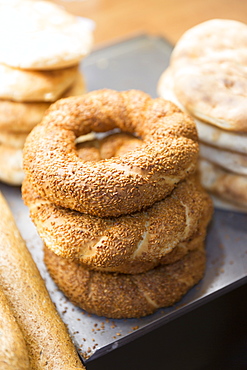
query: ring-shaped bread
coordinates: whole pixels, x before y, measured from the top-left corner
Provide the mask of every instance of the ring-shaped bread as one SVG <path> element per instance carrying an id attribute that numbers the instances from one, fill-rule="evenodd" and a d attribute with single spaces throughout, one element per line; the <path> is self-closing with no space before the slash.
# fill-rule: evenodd
<path id="1" fill-rule="evenodd" d="M 65 258 L 59 257 L 47 248 L 44 249 L 45 253 L 45 263 L 51 276 L 70 301 L 88 312 L 101 316 L 118 319 L 139 317 L 151 314 L 160 308 L 171 306 L 180 300 L 194 285 L 198 283 L 203 276 L 205 269 L 205 249 L 199 244 L 197 249 L 190 252 L 185 257 L 174 263 L 168 265 L 160 266 L 142 274 L 136 274 L 132 275 L 92 271 L 87 269 L 75 262 Z"/>
<path id="2" fill-rule="evenodd" d="M 187 243 L 197 235 L 204 241 L 207 226 L 212 214 L 212 203 L 209 197 L 199 184 L 195 176 L 191 176 L 180 182 L 169 196 L 149 207 L 145 211 L 109 218 L 102 218 L 81 213 L 54 205 L 49 201 L 36 194 L 28 180 L 24 181 L 22 188 L 23 199 L 29 209 L 31 218 L 36 226 L 39 234 L 48 248 L 58 255 L 67 258 L 75 259 L 88 268 L 103 271 L 114 271 L 124 273 L 137 273 L 144 272 L 162 263 L 172 262 L 188 252 Z M 93 140 L 82 143 L 77 146 L 80 157 L 86 160 L 96 161 L 118 155 L 141 145 L 142 141 L 123 133 L 121 134 L 114 134 L 100 140 Z"/>
<path id="3" fill-rule="evenodd" d="M 198 139 L 194 121 L 172 103 L 166 101 L 161 98 L 153 99 L 148 95 L 138 90 L 119 92 L 113 90 L 106 89 L 91 92 L 80 97 L 72 97 L 60 100 L 52 105 L 41 123 L 35 127 L 27 139 L 24 151 L 24 168 L 26 175 L 37 193 L 59 206 L 102 217 L 113 216 L 139 211 L 168 195 L 179 182 L 195 171 L 198 157 Z M 93 163 L 83 161 L 77 154 L 75 142 L 76 138 L 91 132 L 105 132 L 117 128 L 122 131 L 134 134 L 143 140 L 142 146 L 119 157 L 108 159 Z"/>
<path id="4" fill-rule="evenodd" d="M 117 217 L 103 218 L 84 214 L 57 206 L 35 194 L 25 179 L 22 186 L 24 200 L 29 209 L 31 218 L 34 223 L 41 238 L 49 249 L 56 254 L 65 258 L 74 259 L 87 268 L 100 271 L 127 273 L 138 273 L 145 272 L 161 263 L 174 262 L 180 257 L 182 252 L 187 253 L 188 249 L 186 243 L 196 236 L 202 241 L 205 239 L 206 229 L 212 214 L 212 203 L 208 195 L 201 188 L 195 179 L 189 179 L 180 183 L 170 196 L 150 207 L 145 211 Z"/>

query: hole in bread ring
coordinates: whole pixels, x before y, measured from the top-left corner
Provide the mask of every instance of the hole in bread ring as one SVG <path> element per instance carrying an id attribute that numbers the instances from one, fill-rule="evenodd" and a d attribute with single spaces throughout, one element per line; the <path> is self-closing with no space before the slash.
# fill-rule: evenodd
<path id="1" fill-rule="evenodd" d="M 195 125 L 192 119 L 173 104 L 160 98 L 152 99 L 149 95 L 137 90 L 118 92 L 113 90 L 106 89 L 91 92 L 80 97 L 72 97 L 60 100 L 52 105 L 41 123 L 35 127 L 27 139 L 24 150 L 24 169 L 27 176 L 37 193 L 59 206 L 102 217 L 117 216 L 141 210 L 157 201 L 162 199 L 171 192 L 176 184 L 195 171 L 198 157 L 198 139 Z M 76 138 L 91 132 L 105 132 L 116 128 L 135 135 L 143 140 L 143 146 L 121 156 L 103 160 L 93 163 L 84 161 L 78 157 L 75 142 Z"/>

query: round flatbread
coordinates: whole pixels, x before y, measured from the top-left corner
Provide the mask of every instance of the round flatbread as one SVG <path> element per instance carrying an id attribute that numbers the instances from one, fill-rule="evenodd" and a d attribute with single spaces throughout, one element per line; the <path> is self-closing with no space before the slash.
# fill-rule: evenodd
<path id="1" fill-rule="evenodd" d="M 39 69 L 37 70 L 63 68 L 77 64 L 86 55 L 90 52 L 92 45 L 92 22 L 83 19 L 70 14 L 61 7 L 57 5 L 47 1 L 18 0 L 0 1 L 0 62 L 13 67 L 28 69 Z"/>
<path id="2" fill-rule="evenodd" d="M 200 142 L 215 146 L 215 147 L 237 152 L 247 154 L 247 134 L 238 132 L 232 132 L 225 130 L 194 117 L 193 117 L 196 124 L 199 138 Z M 157 91 L 158 95 L 164 98 L 164 99 L 172 101 L 175 104 L 182 110 L 188 113 L 186 109 L 181 103 L 176 96 L 174 92 L 173 80 L 170 66 L 162 73 L 158 82 Z"/>
<path id="3" fill-rule="evenodd" d="M 10 146 L 11 146 L 17 149 L 22 149 L 24 146 L 25 141 L 28 134 L 29 133 L 14 133 L 6 131 L 0 131 L 0 144 L 4 144 Z"/>
<path id="4" fill-rule="evenodd" d="M 24 178 L 24 173 L 22 169 L 22 149 L 17 149 L 11 146 L 3 144 L 0 144 L 0 181 L 12 185 L 17 185 L 15 186 L 21 185 L 22 182 Z"/>
<path id="5" fill-rule="evenodd" d="M 238 21 L 219 19 L 214 19 L 202 23 L 188 30 L 181 38 L 176 45 L 173 51 L 170 62 L 173 77 L 175 94 L 179 100 L 193 116 L 220 127 L 226 130 L 247 132 L 247 106 L 246 102 L 247 92 L 247 79 L 246 75 L 247 61 L 247 25 Z"/>
<path id="6" fill-rule="evenodd" d="M 234 174 L 204 159 L 199 160 L 200 173 L 200 177 L 202 185 L 209 191 L 223 200 L 237 207 L 241 207 L 241 209 L 247 209 L 247 176 L 239 175 Z M 232 210 L 232 206 L 228 209 Z M 225 206 L 226 208 L 227 204 L 226 202 Z"/>
<path id="7" fill-rule="evenodd" d="M 13 133 L 29 133 L 42 119 L 46 111 L 49 107 L 51 103 L 43 103 L 37 102 L 33 103 L 21 102 L 16 102 L 9 100 L 0 100 L 0 128 L 1 132 L 5 131 Z M 62 96 L 63 97 L 76 96 L 84 94 L 86 92 L 86 88 L 84 79 L 83 74 L 79 71 L 77 71 L 76 78 L 74 84 L 67 89 Z"/>
<path id="8" fill-rule="evenodd" d="M 24 70 L 10 67 L 6 65 L 0 64 L 0 99 L 4 99 L 9 100 L 25 102 L 53 102 L 59 98 L 75 81 L 78 73 L 78 66 L 49 71 L 36 71 Z"/>
<path id="9" fill-rule="evenodd" d="M 200 143 L 200 157 L 210 161 L 211 162 L 233 173 L 247 176 L 247 155 L 220 149 L 217 148 L 210 145 L 207 145 L 203 143 Z"/>

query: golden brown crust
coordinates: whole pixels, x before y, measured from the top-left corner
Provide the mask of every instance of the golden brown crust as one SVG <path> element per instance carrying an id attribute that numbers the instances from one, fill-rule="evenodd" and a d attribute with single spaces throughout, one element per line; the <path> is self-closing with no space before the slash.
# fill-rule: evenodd
<path id="1" fill-rule="evenodd" d="M 166 307 L 174 304 L 181 299 L 184 294 L 200 280 L 203 276 L 205 268 L 205 253 L 204 248 L 200 248 L 189 253 L 182 259 L 175 263 L 164 266 L 160 266 L 145 273 L 132 275 L 124 274 L 97 272 L 88 270 L 76 263 L 63 258 L 56 255 L 47 248 L 45 248 L 45 262 L 52 277 L 59 287 L 72 302 L 89 312 L 102 316 L 113 318 L 128 318 L 139 317 L 151 314 L 161 307 Z"/>
<path id="2" fill-rule="evenodd" d="M 24 152 L 24 167 L 27 177 L 37 192 L 55 204 L 68 208 L 102 217 L 115 216 L 141 210 L 168 195 L 177 183 L 195 171 L 198 155 L 198 140 L 194 122 L 174 105 L 161 99 L 152 99 L 145 93 L 135 90 L 120 92 L 105 89 L 88 93 L 81 97 L 63 99 L 52 105 L 40 125 L 36 126 L 27 139 Z M 93 163 L 85 162 L 79 158 L 76 151 L 75 142 L 76 137 L 86 134 L 92 131 L 103 132 L 116 128 L 134 134 L 143 139 L 143 146 L 120 157 L 108 159 Z"/>
<path id="3" fill-rule="evenodd" d="M 55 369 L 60 370 L 76 368 L 84 369 L 77 355 L 76 351 L 65 326 L 57 312 L 53 303 L 50 298 L 41 276 L 18 230 L 11 212 L 3 196 L 0 193 L 0 207 L 2 216 L 0 219 L 0 285 L 11 306 L 14 315 L 22 331 L 28 349 L 30 362 L 30 369 L 41 370 Z"/>
<path id="4" fill-rule="evenodd" d="M 8 301 L 0 286 L 0 366 L 1 370 L 11 370 L 15 369 L 22 370 L 29 370 L 29 360 L 28 353 L 25 341 L 23 335 L 17 322 L 14 316 Z"/>
<path id="5" fill-rule="evenodd" d="M 143 272 L 157 265 L 163 260 L 176 248 L 179 256 L 184 244 L 200 230 L 201 235 L 205 236 L 206 228 L 212 214 L 212 203 L 208 195 L 194 178 L 188 178 L 174 189 L 170 196 L 148 208 L 144 211 L 114 218 L 101 218 L 84 214 L 57 206 L 35 194 L 29 183 L 25 179 L 22 188 L 23 198 L 30 211 L 30 215 L 41 237 L 49 249 L 58 255 L 69 258 L 75 259 L 89 268 L 97 270 L 114 271 L 125 273 L 132 273 Z M 170 257 L 171 262 L 178 258 L 175 251 Z"/>

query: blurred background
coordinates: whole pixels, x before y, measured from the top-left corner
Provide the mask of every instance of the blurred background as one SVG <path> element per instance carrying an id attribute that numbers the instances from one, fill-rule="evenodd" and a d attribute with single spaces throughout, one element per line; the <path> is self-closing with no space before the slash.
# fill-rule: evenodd
<path id="1" fill-rule="evenodd" d="M 95 46 L 125 38 L 140 33 L 147 33 L 164 37 L 173 44 L 177 41 L 182 34 L 188 29 L 197 24 L 212 18 L 226 18 L 233 19 L 247 23 L 247 0 L 146 0 L 126 0 L 122 1 L 116 0 L 79 0 L 75 1 L 67 0 L 53 0 L 53 2 L 61 5 L 74 14 L 90 18 L 95 21 L 96 25 L 95 34 Z"/>

